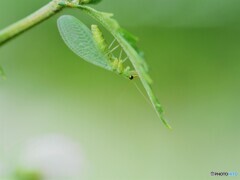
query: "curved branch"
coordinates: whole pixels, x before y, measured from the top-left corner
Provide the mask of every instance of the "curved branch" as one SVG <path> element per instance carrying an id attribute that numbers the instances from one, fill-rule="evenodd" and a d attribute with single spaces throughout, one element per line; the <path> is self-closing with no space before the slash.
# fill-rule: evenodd
<path id="1" fill-rule="evenodd" d="M 59 5 L 59 3 L 63 1 L 61 0 L 53 0 L 35 12 L 21 20 L 11 25 L 0 31 L 0 46 L 2 45 L 14 37 L 29 29 L 34 26 L 43 21 L 47 19 L 59 11 L 64 7 Z"/>

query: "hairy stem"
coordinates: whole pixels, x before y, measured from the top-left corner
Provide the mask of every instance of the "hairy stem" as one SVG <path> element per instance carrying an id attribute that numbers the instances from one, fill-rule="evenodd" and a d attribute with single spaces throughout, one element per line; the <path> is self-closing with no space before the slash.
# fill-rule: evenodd
<path id="1" fill-rule="evenodd" d="M 59 3 L 63 1 L 61 0 L 53 0 L 35 12 L 21 20 L 11 25 L 0 31 L 0 46 L 7 42 L 9 40 L 27 30 L 34 26 L 50 17 L 63 8 L 63 6 L 60 6 Z"/>

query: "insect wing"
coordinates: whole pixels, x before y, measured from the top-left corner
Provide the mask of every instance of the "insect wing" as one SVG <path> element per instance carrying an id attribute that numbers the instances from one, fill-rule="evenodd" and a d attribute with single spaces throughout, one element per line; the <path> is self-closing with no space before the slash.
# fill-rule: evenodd
<path id="1" fill-rule="evenodd" d="M 69 15 L 64 15 L 59 18 L 57 22 L 59 31 L 61 35 L 62 38 L 67 46 L 76 54 L 88 62 L 101 67 L 108 70 L 112 70 L 108 60 L 105 56 L 99 49 L 96 44 L 92 36 L 92 34 L 89 28 L 81 22 L 81 21 L 74 17 Z"/>

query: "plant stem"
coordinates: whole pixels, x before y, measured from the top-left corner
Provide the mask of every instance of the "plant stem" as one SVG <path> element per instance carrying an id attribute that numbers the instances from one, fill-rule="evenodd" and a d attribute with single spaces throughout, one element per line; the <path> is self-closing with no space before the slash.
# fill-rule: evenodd
<path id="1" fill-rule="evenodd" d="M 59 11 L 64 7 L 59 5 L 59 3 L 63 1 L 61 0 L 53 0 L 35 12 L 21 20 L 11 25 L 0 31 L 0 46 L 7 42 L 9 40 L 27 30 L 34 26 L 50 17 Z"/>

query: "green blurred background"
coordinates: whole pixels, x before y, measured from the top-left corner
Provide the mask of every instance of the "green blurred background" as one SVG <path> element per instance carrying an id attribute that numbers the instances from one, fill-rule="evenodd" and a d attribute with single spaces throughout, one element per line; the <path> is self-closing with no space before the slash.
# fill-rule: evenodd
<path id="1" fill-rule="evenodd" d="M 3 67 L 7 76 L 7 81 L 0 81 L 0 162 L 9 166 L 15 166 L 18 162 L 20 150 L 29 139 L 44 136 L 48 134 L 60 134 L 74 140 L 80 147 L 84 155 L 82 176 L 74 179 L 95 180 L 190 180 L 216 179 L 210 176 L 210 171 L 236 171 L 240 173 L 240 116 L 239 112 L 240 102 L 240 85 L 239 81 L 240 73 L 240 1 L 212 0 L 195 1 L 185 0 L 142 0 L 122 1 L 103 0 L 100 4 L 95 6 L 98 10 L 113 12 L 121 25 L 139 37 L 139 47 L 144 50 L 146 59 L 150 67 L 150 73 L 155 82 L 153 87 L 165 110 L 165 114 L 173 128 L 172 132 L 166 129 L 157 117 L 153 109 L 145 100 L 135 87 L 133 83 L 95 66 L 87 63 L 79 58 L 69 50 L 60 38 L 56 25 L 56 19 L 62 14 L 73 14 L 88 25 L 93 24 L 93 20 L 78 10 L 65 10 L 6 44 L 0 48 L 0 63 Z M 0 8 L 0 29 L 24 17 L 48 2 L 48 0 L 22 0 L 21 2 L 11 1 L 2 1 Z"/>

